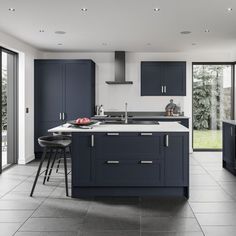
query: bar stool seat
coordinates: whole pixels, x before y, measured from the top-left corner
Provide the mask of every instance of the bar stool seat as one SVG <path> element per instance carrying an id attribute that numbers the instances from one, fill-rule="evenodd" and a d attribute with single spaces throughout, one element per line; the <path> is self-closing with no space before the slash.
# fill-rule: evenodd
<path id="1" fill-rule="evenodd" d="M 44 183 L 45 185 L 46 177 L 48 182 L 49 180 L 53 166 L 57 156 L 58 151 L 60 150 L 63 155 L 64 163 L 65 180 L 66 190 L 66 196 L 68 196 L 68 182 L 67 173 L 66 148 L 70 147 L 69 148 L 69 153 L 71 157 L 70 146 L 72 141 L 70 136 L 58 135 L 54 135 L 56 136 L 43 136 L 38 138 L 38 142 L 40 146 L 44 148 L 43 154 L 38 168 L 32 188 L 30 195 L 31 196 L 33 196 L 34 190 L 37 183 L 38 177 L 39 177 L 42 166 L 48 152 L 50 150 L 50 154 L 48 160 L 44 177 L 43 185 Z M 49 176 L 48 173 L 51 158 L 53 153 L 53 151 L 55 151 L 53 160 L 50 171 L 49 172 Z"/>
<path id="2" fill-rule="evenodd" d="M 64 148 L 68 147 L 71 143 L 71 138 L 68 136 L 61 135 L 58 135 L 54 136 L 43 136 L 39 138 L 38 137 L 38 142 L 41 147 L 45 147 L 60 148 Z"/>

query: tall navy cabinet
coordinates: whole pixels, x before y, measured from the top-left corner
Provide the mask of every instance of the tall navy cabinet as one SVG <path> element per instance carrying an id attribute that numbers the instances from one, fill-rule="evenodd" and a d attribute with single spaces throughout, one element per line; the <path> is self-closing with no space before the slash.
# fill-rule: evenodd
<path id="1" fill-rule="evenodd" d="M 35 152 L 41 152 L 37 142 L 37 138 L 47 134 L 47 130 L 66 122 L 68 120 L 72 120 L 81 117 L 90 117 L 94 115 L 95 105 L 95 63 L 90 60 L 35 60 Z"/>

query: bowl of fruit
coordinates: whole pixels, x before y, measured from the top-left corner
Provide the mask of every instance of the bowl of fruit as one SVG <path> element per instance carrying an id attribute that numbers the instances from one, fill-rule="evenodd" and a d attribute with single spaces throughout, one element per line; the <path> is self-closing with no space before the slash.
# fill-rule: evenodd
<path id="1" fill-rule="evenodd" d="M 68 123 L 73 125 L 75 126 L 84 127 L 93 125 L 97 123 L 97 121 L 89 119 L 89 118 L 84 117 L 82 118 L 77 118 L 76 120 L 68 121 Z"/>

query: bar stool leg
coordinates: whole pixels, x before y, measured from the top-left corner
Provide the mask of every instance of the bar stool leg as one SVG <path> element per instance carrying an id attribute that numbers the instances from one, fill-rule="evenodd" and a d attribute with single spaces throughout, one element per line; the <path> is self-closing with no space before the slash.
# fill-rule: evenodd
<path id="1" fill-rule="evenodd" d="M 62 153 L 61 151 L 60 159 L 58 161 L 56 172 L 57 174 L 60 166 L 60 165 Z"/>
<path id="2" fill-rule="evenodd" d="M 52 171 L 56 158 L 57 157 L 58 149 L 56 149 L 56 152 L 55 152 L 53 160 L 51 165 L 47 179 L 47 181 L 49 181 Z"/>
<path id="3" fill-rule="evenodd" d="M 67 168 L 67 164 L 66 155 L 66 151 L 67 150 L 63 149 L 64 153 L 64 165 L 65 179 L 66 192 L 66 196 L 69 196 L 68 191 L 68 183 Z"/>
<path id="4" fill-rule="evenodd" d="M 47 148 L 44 148 L 43 155 L 42 155 L 40 163 L 38 169 L 37 174 L 36 174 L 34 182 L 32 188 L 30 195 L 32 198 L 34 191 L 39 175 L 40 175 L 41 168 L 46 156 L 47 152 Z"/>
<path id="5" fill-rule="evenodd" d="M 43 184 L 45 184 L 46 179 L 48 172 L 49 167 L 52 154 L 53 150 L 51 147 L 50 151 L 50 155 L 48 159 L 47 165 L 44 177 Z"/>

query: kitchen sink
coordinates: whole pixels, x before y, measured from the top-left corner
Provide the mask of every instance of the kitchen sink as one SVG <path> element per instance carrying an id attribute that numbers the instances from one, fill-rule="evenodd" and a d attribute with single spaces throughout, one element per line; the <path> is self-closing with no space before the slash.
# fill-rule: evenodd
<path id="1" fill-rule="evenodd" d="M 118 124 L 116 125 L 121 124 L 128 125 L 133 124 L 133 125 L 135 124 L 140 125 L 138 124 L 143 125 L 156 125 L 154 124 L 158 125 L 159 124 L 158 121 L 144 120 L 128 120 L 128 123 L 124 123 L 126 122 L 122 120 L 107 120 L 101 123 L 106 125 L 111 124 Z"/>

